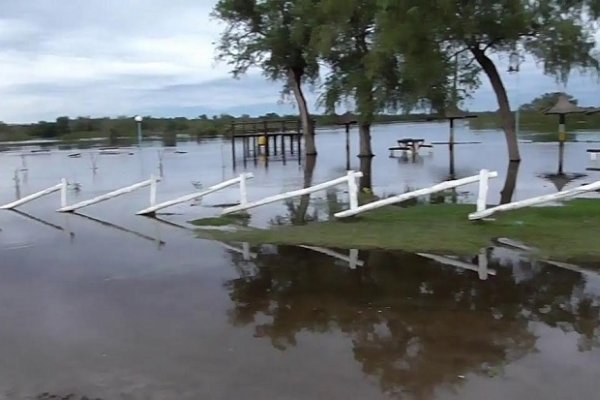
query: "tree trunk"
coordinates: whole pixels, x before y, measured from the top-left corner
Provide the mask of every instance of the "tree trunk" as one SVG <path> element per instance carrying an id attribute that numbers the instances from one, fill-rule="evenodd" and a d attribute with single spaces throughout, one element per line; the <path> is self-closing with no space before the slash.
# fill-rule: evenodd
<path id="1" fill-rule="evenodd" d="M 359 190 L 362 192 L 366 192 L 372 195 L 372 165 L 373 157 L 360 157 L 360 170 L 363 175 L 360 179 L 359 184 Z"/>
<path id="2" fill-rule="evenodd" d="M 501 192 L 501 197 L 500 204 L 507 204 L 512 202 L 516 186 L 520 164 L 519 162 L 509 162 L 507 170 L 505 183 L 503 188 Z"/>
<path id="3" fill-rule="evenodd" d="M 298 207 L 292 217 L 292 224 L 296 225 L 305 224 L 306 222 L 306 216 L 308 208 L 310 201 L 310 194 L 307 194 L 300 197 L 300 202 Z M 306 188 L 312 186 L 313 175 L 316 163 L 316 156 L 307 156 L 306 161 L 304 168 L 304 183 L 303 187 Z"/>
<path id="4" fill-rule="evenodd" d="M 305 152 L 306 156 L 313 156 L 317 155 L 315 140 L 315 133 L 314 128 L 304 95 L 301 86 L 302 76 L 302 72 L 291 69 L 289 71 L 289 82 L 296 100 L 300 114 L 301 121 L 305 142 Z"/>
<path id="5" fill-rule="evenodd" d="M 371 125 L 367 123 L 368 124 L 362 123 L 359 128 L 360 144 L 360 148 L 359 157 L 373 157 L 371 145 Z"/>
<path id="6" fill-rule="evenodd" d="M 499 111 L 508 147 L 509 161 L 515 161 L 517 162 L 521 160 L 519 150 L 517 137 L 516 137 L 514 116 L 510 109 L 508 97 L 504 85 L 496 67 L 492 60 L 486 55 L 484 51 L 478 48 L 471 48 L 472 53 L 488 77 L 496 95 L 499 107 Z"/>

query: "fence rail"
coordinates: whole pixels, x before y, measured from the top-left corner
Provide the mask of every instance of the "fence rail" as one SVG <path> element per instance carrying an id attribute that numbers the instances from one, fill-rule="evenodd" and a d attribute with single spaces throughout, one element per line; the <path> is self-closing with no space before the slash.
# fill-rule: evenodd
<path id="1" fill-rule="evenodd" d="M 348 171 L 347 175 L 330 181 L 319 184 L 306 188 L 267 197 L 258 201 L 250 202 L 227 208 L 223 210 L 222 215 L 243 211 L 290 198 L 306 195 L 345 183 L 349 184 L 348 185 L 350 201 L 350 208 L 354 209 L 358 207 L 358 186 L 356 182 L 357 179 L 363 176 L 362 172 Z"/>
<path id="2" fill-rule="evenodd" d="M 569 199 L 593 191 L 600 190 L 600 181 L 598 181 L 593 183 L 586 185 L 552 194 L 535 197 L 523 200 L 501 205 L 487 209 L 478 209 L 477 212 L 469 214 L 469 220 L 477 220 L 486 218 L 498 212 L 518 209 L 550 202 L 563 199 Z"/>
<path id="3" fill-rule="evenodd" d="M 465 185 L 479 182 L 479 192 L 477 204 L 477 210 L 484 210 L 487 198 L 488 186 L 489 178 L 494 178 L 498 176 L 498 172 L 491 172 L 487 170 L 481 170 L 479 175 L 469 177 L 440 183 L 428 188 L 421 189 L 369 203 L 334 214 L 338 218 L 345 218 L 376 209 L 418 197 Z"/>
<path id="4" fill-rule="evenodd" d="M 0 210 L 6 210 L 13 209 L 20 206 L 40 198 L 58 191 L 61 191 L 61 205 L 66 206 L 67 185 L 67 181 L 63 178 L 60 183 L 56 185 L 22 198 L 16 201 L 0 206 Z"/>
<path id="5" fill-rule="evenodd" d="M 151 178 L 145 181 L 110 192 L 92 199 L 80 202 L 70 206 L 64 206 L 57 210 L 59 212 L 73 212 L 79 209 L 103 202 L 135 191 L 145 187 L 151 186 L 150 196 L 151 198 L 151 203 L 156 197 L 156 183 L 161 179 L 153 176 Z"/>
<path id="6" fill-rule="evenodd" d="M 247 179 L 252 179 L 254 176 L 250 173 L 246 173 L 240 175 L 240 176 L 218 184 L 214 185 L 203 191 L 190 194 L 168 201 L 158 204 L 154 204 L 156 197 L 151 202 L 151 206 L 136 213 L 138 215 L 151 215 L 162 209 L 201 198 L 207 195 L 239 183 L 240 185 L 240 206 L 241 206 L 247 203 L 247 188 L 246 183 Z"/>

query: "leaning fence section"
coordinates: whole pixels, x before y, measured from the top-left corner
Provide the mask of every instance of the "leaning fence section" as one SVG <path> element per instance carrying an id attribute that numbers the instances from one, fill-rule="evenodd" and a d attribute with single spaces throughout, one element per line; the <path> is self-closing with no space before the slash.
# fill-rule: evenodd
<path id="1" fill-rule="evenodd" d="M 430 187 L 379 200 L 356 207 L 334 214 L 338 218 L 344 218 L 357 215 L 369 211 L 415 198 L 470 184 L 479 183 L 479 191 L 477 203 L 477 210 L 484 210 L 486 206 L 489 183 L 489 179 L 497 177 L 498 173 L 494 171 L 481 170 L 479 174 L 465 178 L 443 182 Z"/>
<path id="2" fill-rule="evenodd" d="M 154 215 L 157 211 L 176 205 L 199 199 L 209 194 L 213 193 L 231 186 L 239 184 L 240 190 L 240 206 L 247 204 L 247 188 L 246 181 L 255 177 L 250 173 L 245 173 L 237 177 L 212 186 L 203 191 L 189 194 L 175 199 L 156 204 L 156 197 L 152 198 L 150 207 L 137 212 L 136 215 Z"/>
<path id="3" fill-rule="evenodd" d="M 66 206 L 67 200 L 67 181 L 63 178 L 60 183 L 56 185 L 37 192 L 32 194 L 10 203 L 0 206 L 0 210 L 10 210 L 48 195 L 60 191 L 61 193 L 61 205 L 62 207 Z"/>
<path id="4" fill-rule="evenodd" d="M 348 184 L 348 189 L 350 201 L 350 209 L 352 210 L 358 208 L 358 188 L 357 179 L 363 176 L 361 172 L 348 171 L 347 175 L 336 179 L 319 184 L 310 187 L 271 196 L 252 202 L 243 202 L 236 206 L 230 207 L 223 210 L 222 215 L 234 213 L 243 211 L 295 197 L 307 195 L 316 192 L 324 190 L 328 188 L 344 184 Z"/>
<path id="5" fill-rule="evenodd" d="M 150 198 L 152 203 L 156 197 L 156 189 L 157 183 L 160 179 L 152 175 L 151 178 L 142 182 L 137 183 L 133 185 L 118 189 L 97 197 L 68 206 L 64 206 L 57 210 L 59 212 L 73 212 L 82 208 L 110 200 L 138 190 L 150 186 Z"/>
<path id="6" fill-rule="evenodd" d="M 557 193 L 535 197 L 519 201 L 509 203 L 486 209 L 482 209 L 478 208 L 477 212 L 469 214 L 469 220 L 479 220 L 489 217 L 498 212 L 520 209 L 526 207 L 539 205 L 550 202 L 561 200 L 571 199 L 586 193 L 600 190 L 600 181 L 596 181 L 596 182 L 575 188 L 562 191 Z"/>

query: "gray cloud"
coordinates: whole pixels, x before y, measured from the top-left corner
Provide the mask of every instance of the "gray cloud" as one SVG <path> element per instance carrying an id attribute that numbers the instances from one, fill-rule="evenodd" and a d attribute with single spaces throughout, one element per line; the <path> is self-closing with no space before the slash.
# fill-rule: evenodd
<path id="1" fill-rule="evenodd" d="M 24 122 L 53 119 L 60 115 L 93 115 L 148 114 L 165 116 L 231 113 L 261 114 L 267 112 L 294 113 L 292 102 L 280 96 L 281 84 L 266 81 L 256 70 L 240 80 L 231 79 L 226 65 L 215 65 L 213 45 L 222 27 L 209 16 L 215 0 L 90 0 L 82 1 L 60 0 L 3 1 L 0 26 L 0 120 L 11 122 Z M 536 66 L 530 61 L 523 65 L 518 92 L 514 90 L 516 78 L 506 75 L 506 84 L 514 100 L 516 92 L 523 103 L 541 93 L 562 89 L 550 78 L 544 77 Z M 596 104 L 595 93 L 599 87 L 594 80 L 575 74 L 567 89 L 581 99 L 582 105 Z M 467 106 L 473 110 L 496 109 L 495 98 L 486 79 L 482 76 L 484 84 Z M 314 105 L 318 95 L 308 92 L 309 101 Z M 503 70 L 506 60 L 499 60 L 499 68 Z"/>

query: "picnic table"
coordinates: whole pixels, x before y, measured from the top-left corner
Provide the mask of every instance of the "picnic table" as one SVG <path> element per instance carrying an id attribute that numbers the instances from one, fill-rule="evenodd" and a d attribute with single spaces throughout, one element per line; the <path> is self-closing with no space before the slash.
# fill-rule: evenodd
<path id="1" fill-rule="evenodd" d="M 414 155 L 418 154 L 419 150 L 423 147 L 427 147 L 431 148 L 432 145 L 425 144 L 425 139 L 407 138 L 397 140 L 398 145 L 395 147 L 390 147 L 389 149 L 392 154 L 394 150 L 410 151 Z"/>

